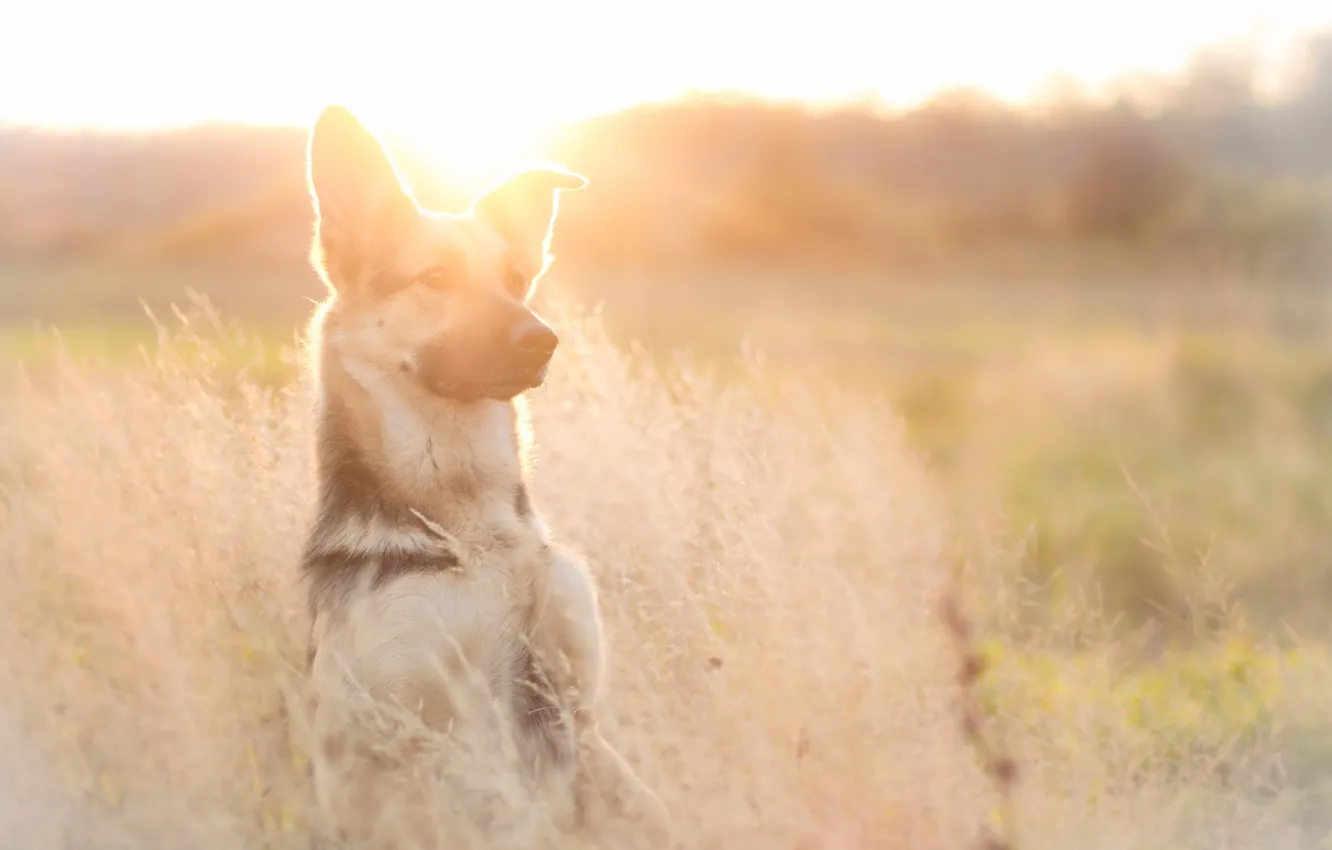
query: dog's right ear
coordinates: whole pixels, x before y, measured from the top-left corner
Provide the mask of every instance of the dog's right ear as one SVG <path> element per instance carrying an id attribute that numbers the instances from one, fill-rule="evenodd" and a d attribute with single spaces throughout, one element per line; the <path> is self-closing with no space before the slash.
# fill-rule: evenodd
<path id="1" fill-rule="evenodd" d="M 312 261 L 328 283 L 336 289 L 353 284 L 362 274 L 373 257 L 378 239 L 408 219 L 415 209 L 415 203 L 403 185 L 393 164 L 383 145 L 344 107 L 334 105 L 324 108 L 311 130 L 307 154 L 308 176 L 316 220 Z"/>

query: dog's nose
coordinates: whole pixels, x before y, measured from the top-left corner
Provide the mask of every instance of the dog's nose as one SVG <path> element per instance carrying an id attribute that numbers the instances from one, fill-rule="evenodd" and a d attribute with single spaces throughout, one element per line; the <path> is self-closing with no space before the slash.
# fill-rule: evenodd
<path id="1" fill-rule="evenodd" d="M 530 361 L 543 362 L 549 359 L 558 345 L 558 338 L 552 329 L 538 319 L 532 319 L 515 326 L 511 331 L 511 341 L 517 351 Z"/>

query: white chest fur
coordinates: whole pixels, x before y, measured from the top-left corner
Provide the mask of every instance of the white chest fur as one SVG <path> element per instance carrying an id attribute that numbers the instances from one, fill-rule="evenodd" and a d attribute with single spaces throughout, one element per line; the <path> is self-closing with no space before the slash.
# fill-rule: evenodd
<path id="1" fill-rule="evenodd" d="M 368 577 L 344 602 L 340 610 L 321 615 L 316 624 L 317 651 L 312 672 L 317 685 L 346 684 L 346 672 L 374 697 L 398 700 L 408 709 L 420 712 L 429 726 L 445 719 L 471 719 L 513 699 L 512 680 L 525 654 L 533 602 L 535 563 L 485 556 L 458 569 L 404 574 L 375 588 Z"/>

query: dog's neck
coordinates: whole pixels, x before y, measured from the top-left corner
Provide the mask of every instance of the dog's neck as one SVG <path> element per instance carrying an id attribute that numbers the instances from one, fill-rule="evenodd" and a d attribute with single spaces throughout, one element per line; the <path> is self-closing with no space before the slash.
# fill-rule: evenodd
<path id="1" fill-rule="evenodd" d="M 320 482 L 320 525 L 339 523 L 349 515 L 394 525 L 412 525 L 423 517 L 461 539 L 481 544 L 530 511 L 523 479 L 517 404 L 493 400 L 461 402 L 438 397 L 410 383 L 405 376 L 390 376 L 326 350 L 322 356 L 317 453 Z"/>

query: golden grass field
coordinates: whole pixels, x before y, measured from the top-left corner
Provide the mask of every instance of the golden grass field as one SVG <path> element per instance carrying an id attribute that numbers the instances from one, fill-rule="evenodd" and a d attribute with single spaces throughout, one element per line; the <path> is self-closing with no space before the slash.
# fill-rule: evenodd
<path id="1" fill-rule="evenodd" d="M 548 385 L 533 393 L 537 500 L 556 535 L 585 554 L 600 583 L 611 651 L 611 736 L 671 809 L 687 848 L 953 848 L 978 846 L 982 828 L 1018 848 L 1309 848 L 1332 846 L 1332 660 L 1327 651 L 1327 523 L 1332 514 L 1332 358 L 1324 302 L 1307 292 L 901 289 L 758 280 L 727 288 L 702 279 L 622 292 L 548 286 L 541 305 L 563 336 Z M 185 322 L 158 307 L 157 332 L 70 321 L 63 340 L 17 327 L 6 334 L 0 438 L 0 738 L 0 835 L 22 848 L 305 848 L 310 832 L 300 670 L 308 627 L 295 563 L 311 498 L 308 388 L 299 382 L 292 324 L 241 337 L 181 300 Z M 997 782 L 977 742 L 1012 754 L 1017 783 Z M 950 631 L 940 606 L 955 594 L 967 616 Z"/>

